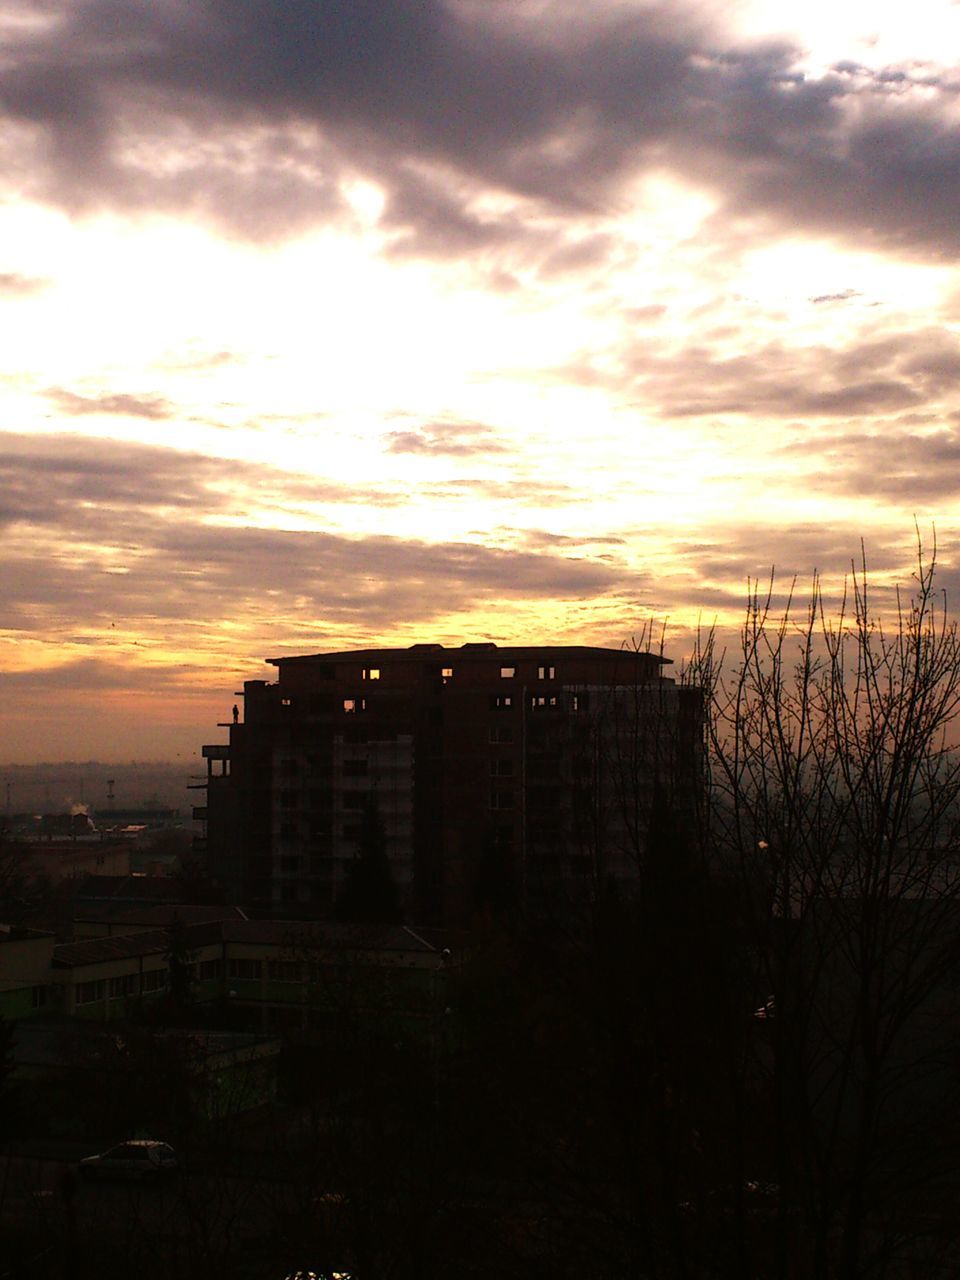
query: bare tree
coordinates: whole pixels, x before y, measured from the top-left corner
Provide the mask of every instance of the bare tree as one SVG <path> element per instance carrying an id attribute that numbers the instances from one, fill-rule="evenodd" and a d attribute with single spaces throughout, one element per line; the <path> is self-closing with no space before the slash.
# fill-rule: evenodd
<path id="1" fill-rule="evenodd" d="M 704 636 L 686 678 L 708 694 L 709 853 L 717 869 L 737 878 L 752 938 L 757 1008 L 754 1077 L 767 1092 L 770 1145 L 749 1154 L 780 1188 L 774 1274 L 854 1277 L 889 1274 L 899 1249 L 920 1249 L 938 1198 L 956 1190 L 951 1180 L 960 1148 L 960 1110 L 956 1102 L 957 963 L 960 932 L 960 760 L 955 748 L 960 702 L 960 635 L 936 586 L 936 553 L 926 555 L 920 542 L 910 598 L 895 592 L 886 617 L 876 607 L 865 558 L 854 564 L 843 600 L 832 615 L 819 577 L 802 605 L 793 586 L 780 609 L 773 577 L 764 591 L 753 584 L 736 655 L 720 654 L 715 634 Z"/>

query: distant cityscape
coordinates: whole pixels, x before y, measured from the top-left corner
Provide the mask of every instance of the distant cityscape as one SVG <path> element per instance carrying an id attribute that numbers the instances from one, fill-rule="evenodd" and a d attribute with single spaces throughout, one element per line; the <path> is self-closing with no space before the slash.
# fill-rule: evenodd
<path id="1" fill-rule="evenodd" d="M 170 762 L 117 762 L 86 761 L 46 764 L 0 764 L 0 813 L 7 815 L 63 814 L 82 809 L 95 812 L 114 808 L 132 809 L 148 807 L 177 809 L 188 819 L 191 805 L 189 765 Z M 198 753 L 197 770 L 203 765 Z"/>

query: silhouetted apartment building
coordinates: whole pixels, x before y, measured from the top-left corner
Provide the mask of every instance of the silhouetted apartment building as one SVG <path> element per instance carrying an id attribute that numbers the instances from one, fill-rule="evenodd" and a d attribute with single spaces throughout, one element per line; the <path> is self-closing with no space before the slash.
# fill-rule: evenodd
<path id="1" fill-rule="evenodd" d="M 278 680 L 245 682 L 243 718 L 229 726 L 229 744 L 203 747 L 208 762 L 207 803 L 195 815 L 206 820 L 208 868 L 230 899 L 272 914 L 328 915 L 334 910 L 354 858 L 385 852 L 407 921 L 461 927 L 481 912 L 519 906 L 534 912 L 585 898 L 610 876 L 627 885 L 637 878 L 655 787 L 684 811 L 693 805 L 700 775 L 701 695 L 661 675 L 666 659 L 653 653 L 588 647 L 502 647 L 484 643 L 452 648 L 429 644 L 272 659 Z"/>

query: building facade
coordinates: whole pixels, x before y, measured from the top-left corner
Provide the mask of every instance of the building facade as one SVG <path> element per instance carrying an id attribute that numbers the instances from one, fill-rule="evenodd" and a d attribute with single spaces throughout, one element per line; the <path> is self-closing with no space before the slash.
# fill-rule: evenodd
<path id="1" fill-rule="evenodd" d="M 452 648 L 430 644 L 273 659 L 278 680 L 245 682 L 243 716 L 229 727 L 229 742 L 205 747 L 207 803 L 196 814 L 207 821 L 207 864 L 228 898 L 263 914 L 330 915 L 343 893 L 354 861 L 375 851 L 386 858 L 407 921 L 462 928 L 488 909 L 548 910 L 593 892 L 606 878 L 628 883 L 639 874 L 653 794 L 660 788 L 689 808 L 699 780 L 701 696 L 661 674 L 668 659 L 653 653 L 576 646 L 501 647 L 485 643 Z"/>

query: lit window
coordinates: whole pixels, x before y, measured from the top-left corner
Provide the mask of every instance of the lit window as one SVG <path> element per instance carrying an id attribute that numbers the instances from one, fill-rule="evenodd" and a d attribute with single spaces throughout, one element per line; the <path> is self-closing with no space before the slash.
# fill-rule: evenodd
<path id="1" fill-rule="evenodd" d="M 536 695 L 531 697 L 530 703 L 531 709 L 554 708 L 558 706 L 558 697 L 554 694 L 549 695 Z"/>
<path id="2" fill-rule="evenodd" d="M 343 700 L 343 711 L 348 714 L 353 714 L 358 712 L 362 712 L 366 710 L 366 700 L 362 698 L 348 698 Z"/>
<path id="3" fill-rule="evenodd" d="M 547 679 L 552 680 L 556 678 L 556 666 L 538 666 L 538 677 L 541 681 Z"/>
<path id="4" fill-rule="evenodd" d="M 281 707 L 291 707 L 292 701 L 289 697 L 281 698 Z"/>
<path id="5" fill-rule="evenodd" d="M 362 672 L 362 677 L 364 680 L 377 681 L 381 679 L 381 672 L 379 668 L 364 668 Z"/>
<path id="6" fill-rule="evenodd" d="M 441 668 L 441 677 L 444 683 L 445 683 L 453 679 L 454 673 L 454 669 L 450 667 Z"/>
<path id="7" fill-rule="evenodd" d="M 490 706 L 491 710 L 503 710 L 512 708 L 513 704 L 513 696 L 509 694 L 501 695 L 491 695 L 490 702 Z"/>
<path id="8" fill-rule="evenodd" d="M 504 666 L 500 668 L 500 679 L 511 679 L 515 677 L 516 673 L 516 668 L 512 666 Z"/>

